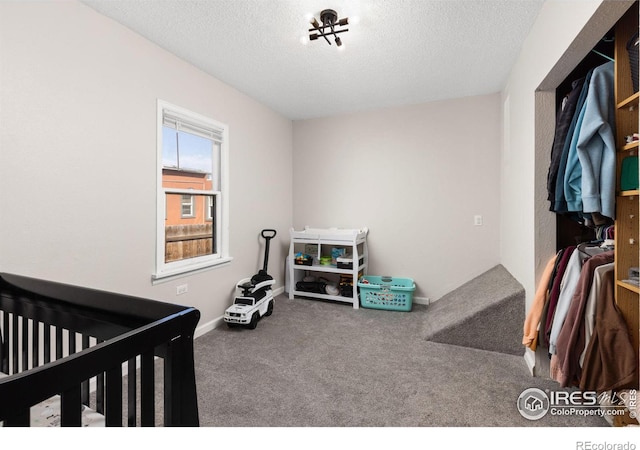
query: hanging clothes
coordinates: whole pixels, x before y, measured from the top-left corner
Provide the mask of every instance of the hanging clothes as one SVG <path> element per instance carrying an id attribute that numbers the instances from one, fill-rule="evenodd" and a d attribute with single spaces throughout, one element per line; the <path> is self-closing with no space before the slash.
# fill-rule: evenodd
<path id="1" fill-rule="evenodd" d="M 551 152 L 551 161 L 547 177 L 547 183 L 548 199 L 551 203 L 550 210 L 555 211 L 555 189 L 564 146 L 567 138 L 572 128 L 572 121 L 583 89 L 585 78 L 583 77 L 572 82 L 572 88 L 569 94 L 565 98 L 561 107 L 557 114 L 554 139 Z"/>
<path id="2" fill-rule="evenodd" d="M 567 264 L 567 268 L 563 277 L 562 284 L 555 310 L 552 317 L 547 317 L 547 321 L 549 330 L 549 354 L 552 355 L 556 353 L 556 345 L 559 334 L 567 313 L 580 276 L 583 262 L 588 256 L 580 251 L 574 250 Z"/>
<path id="3" fill-rule="evenodd" d="M 585 213 L 598 213 L 611 219 L 615 219 L 615 189 L 616 167 L 615 126 L 614 73 L 614 62 L 609 62 L 594 69 L 590 82 L 588 94 L 584 107 L 584 115 L 577 144 L 577 153 L 582 170 L 581 183 L 582 208 Z"/>
<path id="4" fill-rule="evenodd" d="M 578 213 L 582 212 L 581 184 L 582 173 L 582 169 L 579 157 L 578 158 L 577 148 L 581 132 L 588 103 L 588 99 L 591 87 L 591 81 L 587 93 L 587 98 L 578 114 L 574 133 L 571 137 L 569 148 L 567 155 L 564 179 L 558 181 L 559 187 L 563 190 L 565 202 L 565 212 Z M 596 71 L 594 70 L 590 79 L 593 79 L 593 75 Z"/>
<path id="5" fill-rule="evenodd" d="M 559 214 L 564 214 L 585 225 L 603 225 L 615 217 L 615 177 L 616 165 L 615 132 L 614 63 L 611 61 L 589 70 L 579 88 L 579 80 L 575 81 L 557 120 L 547 181 L 548 198 L 550 202 L 550 210 Z"/>
<path id="6" fill-rule="evenodd" d="M 614 271 L 615 265 L 614 263 L 609 263 L 598 267 L 595 269 L 593 282 L 585 307 L 584 316 L 584 336 L 585 344 L 579 359 L 579 364 L 582 368 L 584 361 L 586 351 L 592 336 L 595 325 L 595 318 L 597 301 L 601 288 L 603 278 L 606 273 Z"/>
<path id="7" fill-rule="evenodd" d="M 541 277 L 532 306 L 525 320 L 522 344 L 533 350 L 542 343 L 542 337 L 547 331 L 551 376 L 563 387 L 576 386 L 583 390 L 601 392 L 619 389 L 638 388 L 638 358 L 634 351 L 626 321 L 618 309 L 614 299 L 614 251 L 605 246 L 588 243 L 562 249 L 548 261 Z M 554 309 L 551 301 L 557 293 L 557 301 Z M 610 228 L 605 234 L 612 237 Z"/>
<path id="8" fill-rule="evenodd" d="M 556 255 L 554 268 L 550 279 L 546 288 L 546 298 L 544 302 L 539 320 L 538 331 L 534 339 L 533 346 L 536 347 L 540 344 L 546 346 L 548 341 L 543 337 L 545 333 L 544 326 L 546 322 L 547 313 L 551 302 L 551 296 L 554 284 L 558 278 L 562 276 L 560 270 L 563 266 L 561 265 L 566 249 L 560 249 Z M 533 351 L 536 348 L 531 347 Z"/>
<path id="9" fill-rule="evenodd" d="M 586 351 L 579 387 L 582 391 L 595 391 L 599 393 L 607 391 L 627 388 L 638 389 L 638 361 L 631 340 L 630 334 L 625 320 L 615 303 L 614 296 L 614 275 L 611 270 L 604 275 L 596 307 L 596 312 L 594 332 Z"/>
<path id="10" fill-rule="evenodd" d="M 584 324 L 584 312 L 593 282 L 596 267 L 612 263 L 614 258 L 614 251 L 609 251 L 591 257 L 584 262 L 577 285 L 564 321 L 556 342 L 556 361 L 552 368 L 552 378 L 559 382 L 561 387 L 578 386 L 580 378 L 580 369 L 579 360 L 585 345 Z"/>
<path id="11" fill-rule="evenodd" d="M 579 114 L 582 109 L 587 97 L 588 89 L 593 70 L 591 68 L 584 79 L 583 84 L 571 121 L 570 125 L 563 143 L 557 170 L 555 186 L 549 186 L 549 196 L 553 198 L 550 208 L 551 211 L 558 213 L 567 213 L 567 207 L 564 192 L 564 181 L 568 155 L 571 141 L 575 132 Z"/>
<path id="12" fill-rule="evenodd" d="M 558 255 L 556 254 L 548 261 L 543 272 L 530 309 L 525 320 L 522 344 L 535 351 L 537 344 L 537 339 L 540 320 L 545 302 L 547 301 L 549 292 L 548 287 L 553 273 L 556 266 L 556 262 Z"/>
<path id="13" fill-rule="evenodd" d="M 548 301 L 543 309 L 542 315 L 540 321 L 540 328 L 538 342 L 545 347 L 548 348 L 549 344 L 549 336 L 553 319 L 553 315 L 555 310 L 562 286 L 562 282 L 569 259 L 576 248 L 575 246 L 571 246 L 564 249 L 556 271 L 550 292 Z"/>

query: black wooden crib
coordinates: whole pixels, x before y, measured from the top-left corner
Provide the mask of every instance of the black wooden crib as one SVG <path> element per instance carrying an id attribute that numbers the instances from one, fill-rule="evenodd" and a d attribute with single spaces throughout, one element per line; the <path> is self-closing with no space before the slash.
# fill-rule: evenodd
<path id="1" fill-rule="evenodd" d="M 89 426 L 87 422 L 100 426 L 199 426 L 193 348 L 194 331 L 200 317 L 199 311 L 194 308 L 9 274 L 0 274 L 0 422 L 5 426 Z"/>

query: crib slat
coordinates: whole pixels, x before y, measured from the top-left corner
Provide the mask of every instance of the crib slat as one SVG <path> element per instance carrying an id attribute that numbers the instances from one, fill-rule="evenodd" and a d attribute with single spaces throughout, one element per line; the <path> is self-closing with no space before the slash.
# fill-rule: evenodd
<path id="1" fill-rule="evenodd" d="M 104 373 L 100 373 L 96 378 L 96 411 L 101 414 L 104 414 Z"/>
<path id="2" fill-rule="evenodd" d="M 50 362 L 51 360 L 51 325 L 45 322 L 44 327 L 44 362 L 45 364 Z"/>
<path id="3" fill-rule="evenodd" d="M 78 427 L 82 426 L 82 414 L 81 393 L 80 386 L 78 385 L 66 391 L 61 394 L 61 426 L 66 427 L 74 426 Z"/>
<path id="4" fill-rule="evenodd" d="M 106 426 L 122 427 L 122 370 L 120 366 L 117 367 L 106 371 L 106 407 L 105 422 Z"/>
<path id="5" fill-rule="evenodd" d="M 34 319 L 33 324 L 33 328 L 32 335 L 33 333 L 32 348 L 32 367 L 38 367 L 40 364 L 39 339 L 40 323 Z"/>
<path id="6" fill-rule="evenodd" d="M 0 339 L 1 346 L 0 351 L 0 371 L 4 373 L 8 373 L 9 355 L 8 339 L 9 321 L 8 313 L 3 312 L 2 339 Z"/>
<path id="7" fill-rule="evenodd" d="M 146 352 L 141 355 L 141 374 L 140 378 L 141 412 L 141 423 L 142 427 L 155 426 L 155 402 L 154 391 L 155 386 L 154 363 L 154 354 L 152 350 L 151 352 Z"/>
<path id="8" fill-rule="evenodd" d="M 29 319 L 21 316 L 22 328 L 22 338 L 21 342 L 22 356 L 22 366 L 21 371 L 25 371 L 29 369 L 28 363 L 29 351 L 29 344 L 28 346 L 29 340 Z"/>
<path id="9" fill-rule="evenodd" d="M 136 427 L 137 396 L 136 395 L 137 375 L 136 358 L 133 358 L 128 361 L 128 397 L 127 401 L 128 421 L 128 427 Z"/>
<path id="10" fill-rule="evenodd" d="M 90 389 L 89 380 L 87 380 L 82 382 L 82 404 L 89 406 L 90 402 Z M 89 335 L 82 335 L 82 350 L 89 348 Z"/>
<path id="11" fill-rule="evenodd" d="M 63 344 L 62 331 L 63 331 L 61 327 L 57 326 L 56 329 L 55 336 L 56 356 L 56 360 L 62 358 L 63 356 Z"/>
<path id="12" fill-rule="evenodd" d="M 169 426 L 172 424 L 178 423 L 179 417 L 176 417 L 176 413 L 180 413 L 178 407 L 180 403 L 180 391 L 178 387 L 180 381 L 179 377 L 180 355 L 174 346 L 174 342 L 166 344 L 166 354 L 164 360 L 164 379 L 165 383 L 164 396 L 164 425 Z"/>
<path id="13" fill-rule="evenodd" d="M 76 353 L 76 332 L 69 330 L 68 337 L 69 356 L 70 355 Z"/>
<path id="14" fill-rule="evenodd" d="M 13 360 L 12 363 L 12 374 L 18 373 L 18 364 L 19 360 L 18 355 L 19 354 L 18 347 L 19 338 L 18 329 L 18 316 L 14 313 L 12 316 L 12 341 L 11 343 Z"/>

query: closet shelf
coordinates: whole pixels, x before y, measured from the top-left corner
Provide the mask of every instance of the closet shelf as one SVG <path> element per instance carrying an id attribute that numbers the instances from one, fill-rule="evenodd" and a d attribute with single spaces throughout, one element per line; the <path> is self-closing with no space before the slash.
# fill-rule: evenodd
<path id="1" fill-rule="evenodd" d="M 631 107 L 637 107 L 639 102 L 640 92 L 636 92 L 638 93 L 635 93 L 629 97 L 618 103 L 617 108 L 619 109 L 623 109 Z"/>
<path id="2" fill-rule="evenodd" d="M 618 196 L 625 197 L 632 197 L 640 195 L 640 190 L 628 190 L 624 191 L 620 191 L 618 194 Z"/>
<path id="3" fill-rule="evenodd" d="M 640 294 L 640 287 L 629 283 L 624 282 L 619 280 L 618 282 L 617 280 L 617 285 L 622 288 L 624 288 L 638 294 Z"/>
<path id="4" fill-rule="evenodd" d="M 619 151 L 628 151 L 638 149 L 639 145 L 639 141 L 633 141 L 633 142 L 626 144 L 623 146 L 622 147 Z"/>

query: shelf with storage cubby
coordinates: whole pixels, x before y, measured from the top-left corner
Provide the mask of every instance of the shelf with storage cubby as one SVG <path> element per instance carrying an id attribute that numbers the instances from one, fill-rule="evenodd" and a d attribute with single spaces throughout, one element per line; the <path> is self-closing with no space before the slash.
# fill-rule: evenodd
<path id="1" fill-rule="evenodd" d="M 626 109 L 633 112 L 633 109 L 638 107 L 640 97 L 640 93 L 636 92 L 625 98 L 617 104 L 617 109 L 622 110 Z"/>
<path id="2" fill-rule="evenodd" d="M 617 284 L 620 287 L 628 290 L 637 294 L 640 294 L 640 287 L 636 285 L 623 281 L 618 281 Z"/>
<path id="3" fill-rule="evenodd" d="M 638 353 L 640 292 L 640 287 L 630 280 L 630 269 L 640 266 L 640 189 L 621 190 L 621 171 L 624 158 L 638 155 L 639 141 L 627 138 L 640 132 L 640 124 L 638 112 L 640 95 L 635 89 L 631 74 L 631 66 L 629 54 L 626 44 L 639 29 L 638 12 L 638 1 L 634 4 L 615 26 L 615 89 L 616 123 L 617 169 L 616 177 L 619 190 L 616 199 L 615 244 L 615 297 L 617 305 L 628 326 L 636 354 Z"/>
<path id="4" fill-rule="evenodd" d="M 288 260 L 288 286 L 289 298 L 300 297 L 306 297 L 350 303 L 354 309 L 359 309 L 359 298 L 357 284 L 359 277 L 365 274 L 368 266 L 367 228 L 357 229 L 315 228 L 305 227 L 303 231 L 290 230 L 291 239 Z M 324 292 L 317 292 L 301 289 L 298 283 L 303 281 L 306 276 L 326 279 L 328 284 L 338 285 L 339 295 L 334 295 Z M 334 259 L 339 255 L 348 255 L 353 263 L 344 267 L 338 267 L 335 260 L 328 264 L 320 264 L 322 257 Z M 351 284 L 351 289 L 341 290 L 341 281 L 348 279 Z M 299 254 L 307 255 L 310 259 L 295 258 Z M 337 253 L 332 255 L 335 248 Z"/>

